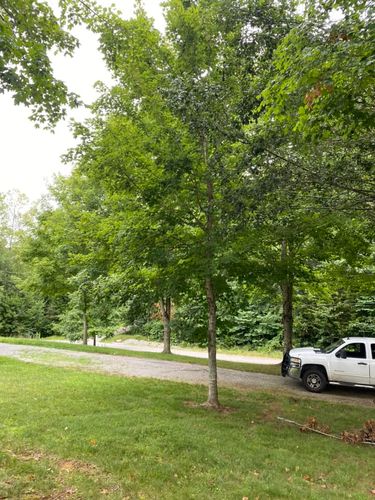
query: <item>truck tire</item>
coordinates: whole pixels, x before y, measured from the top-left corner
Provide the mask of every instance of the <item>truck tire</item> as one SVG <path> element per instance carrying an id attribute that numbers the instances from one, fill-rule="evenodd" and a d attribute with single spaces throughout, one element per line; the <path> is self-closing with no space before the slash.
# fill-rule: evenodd
<path id="1" fill-rule="evenodd" d="M 302 380 L 304 386 L 308 391 L 316 393 L 322 392 L 326 387 L 328 383 L 327 378 L 325 374 L 322 369 L 312 367 L 306 369 L 303 374 Z"/>

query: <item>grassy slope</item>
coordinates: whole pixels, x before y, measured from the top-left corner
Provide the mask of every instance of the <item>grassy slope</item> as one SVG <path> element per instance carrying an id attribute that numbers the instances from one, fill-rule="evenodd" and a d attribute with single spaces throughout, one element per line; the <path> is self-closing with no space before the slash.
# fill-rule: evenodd
<path id="1" fill-rule="evenodd" d="M 164 360 L 203 365 L 207 365 L 207 361 L 203 359 L 186 356 L 176 355 L 168 355 L 160 353 L 146 352 L 142 352 L 106 347 L 99 347 L 87 346 L 76 344 L 48 341 L 16 338 L 0 337 L 0 342 L 7 343 L 36 346 L 68 350 L 82 352 L 94 352 L 104 354 L 142 358 Z M 280 365 L 263 365 L 247 363 L 240 363 L 228 361 L 217 361 L 219 367 L 243 371 L 280 375 Z"/>
<path id="2" fill-rule="evenodd" d="M 140 379 L 131 379 L 27 364 L 0 356 L 0 497 L 10 498 L 161 499 L 233 499 L 302 498 L 306 499 L 369 498 L 369 491 L 374 488 L 374 448 L 350 445 L 313 434 L 302 433 L 296 428 L 279 423 L 275 417 L 279 415 L 299 421 L 313 416 L 336 432 L 361 427 L 364 420 L 373 417 L 373 410 L 335 405 L 266 393 L 221 391 L 221 402 L 234 410 L 221 413 L 194 406 L 205 399 L 206 391 L 204 387 Z"/>

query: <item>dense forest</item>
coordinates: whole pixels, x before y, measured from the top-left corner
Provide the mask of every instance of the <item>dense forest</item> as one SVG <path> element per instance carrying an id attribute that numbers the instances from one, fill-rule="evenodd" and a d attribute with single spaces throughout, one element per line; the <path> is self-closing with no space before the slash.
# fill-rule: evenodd
<path id="1" fill-rule="evenodd" d="M 293 344 L 325 344 L 343 335 L 373 335 L 375 322 L 374 237 L 374 77 L 375 57 L 374 4 L 352 0 L 310 1 L 302 9 L 290 0 L 169 0 L 165 2 L 166 32 L 157 31 L 139 1 L 130 21 L 92 2 L 63 1 L 62 19 L 42 18 L 51 48 L 58 41 L 67 50 L 74 50 L 75 40 L 47 29 L 48 22 L 65 26 L 83 22 L 99 36 L 101 53 L 113 78 L 113 87 L 97 84 L 101 95 L 91 107 L 91 119 L 73 126 L 79 145 L 66 153 L 65 160 L 75 165 L 70 177 L 57 177 L 48 197 L 29 210 L 22 194 L 2 193 L 0 200 L 0 335 L 37 337 L 58 334 L 74 340 L 111 335 L 119 331 L 143 334 L 155 339 L 164 339 L 164 352 L 170 352 L 171 341 L 207 344 L 214 372 L 216 345 L 288 350 Z M 19 84 L 18 100 L 34 108 L 33 119 L 52 127 L 63 114 L 63 107 L 79 102 L 47 72 L 38 72 L 39 84 L 48 87 L 50 96 Z M 16 73 L 3 87 L 17 93 Z M 17 26 L 17 18 L 7 14 Z"/>

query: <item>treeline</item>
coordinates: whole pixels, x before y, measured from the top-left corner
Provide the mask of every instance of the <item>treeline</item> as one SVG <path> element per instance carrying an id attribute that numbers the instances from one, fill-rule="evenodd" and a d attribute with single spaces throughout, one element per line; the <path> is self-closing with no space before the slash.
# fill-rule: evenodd
<path id="1" fill-rule="evenodd" d="M 156 340 L 163 339 L 163 316 L 157 291 L 152 293 L 144 276 L 132 276 L 132 270 L 124 272 L 110 270 L 116 262 L 108 252 L 93 278 L 89 277 L 87 265 L 72 264 L 76 260 L 86 258 L 74 248 L 73 227 L 81 218 L 80 209 L 76 211 L 77 219 L 72 219 L 73 199 L 64 207 L 34 210 L 25 213 L 26 200 L 18 195 L 1 199 L 1 292 L 0 329 L 1 336 L 45 337 L 56 334 L 63 335 L 72 340 L 82 340 L 83 326 L 87 326 L 87 336 L 109 336 L 121 331 L 144 335 Z M 295 342 L 301 345 L 326 343 L 344 335 L 373 335 L 375 302 L 372 293 L 372 272 L 369 255 L 366 259 L 368 267 L 350 268 L 347 262 L 316 261 L 309 270 L 308 279 L 302 277 L 296 286 L 293 302 Z M 283 341 L 281 287 L 259 269 L 257 276 L 252 275 L 252 281 L 233 277 L 221 294 L 217 303 L 217 339 L 219 345 L 227 347 L 241 346 L 266 349 L 281 348 Z M 207 345 L 207 313 L 204 295 L 196 282 L 196 290 L 182 290 L 171 304 L 170 321 L 172 341 Z M 88 218 L 86 213 L 83 226 L 75 227 L 76 243 L 82 245 Z M 60 179 L 58 183 L 60 195 L 72 179 Z M 97 262 L 96 238 L 93 238 L 92 258 Z M 77 192 L 76 202 L 84 195 Z"/>
<path id="2" fill-rule="evenodd" d="M 369 3 L 352 1 L 307 2 L 303 14 L 298 13 L 294 2 L 265 0 L 168 0 L 165 6 L 166 34 L 158 32 L 138 2 L 134 18 L 127 20 L 90 2 L 81 17 L 99 35 L 101 52 L 115 82 L 111 88 L 99 84 L 100 98 L 91 106 L 92 118 L 73 127 L 80 144 L 65 156 L 75 167 L 69 179 L 58 178 L 51 191 L 55 202 L 35 213 L 28 227 L 11 246 L 5 235 L 1 246 L 2 269 L 1 334 L 49 335 L 57 331 L 70 337 L 109 333 L 124 325 L 158 338 L 163 329 L 165 353 L 170 351 L 170 338 L 208 344 L 210 373 L 209 404 L 218 405 L 216 379 L 216 340 L 225 345 L 290 348 L 296 337 L 301 344 L 328 341 L 342 335 L 366 335 L 374 332 L 373 228 L 374 180 L 374 50 L 373 7 Z"/>

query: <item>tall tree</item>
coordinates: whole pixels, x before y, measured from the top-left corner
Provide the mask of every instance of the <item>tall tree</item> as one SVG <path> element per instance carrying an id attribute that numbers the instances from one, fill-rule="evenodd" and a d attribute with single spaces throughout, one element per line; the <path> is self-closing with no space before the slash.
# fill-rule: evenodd
<path id="1" fill-rule="evenodd" d="M 126 207 L 127 214 L 139 211 L 152 229 L 157 228 L 149 256 L 157 249 L 149 263 L 155 265 L 155 253 L 169 254 L 174 268 L 173 279 L 181 275 L 188 284 L 190 275 L 200 282 L 206 296 L 208 316 L 209 380 L 208 405 L 219 406 L 217 385 L 216 346 L 217 297 L 226 286 L 230 261 L 234 259 L 232 244 L 239 218 L 237 195 L 250 166 L 238 164 L 235 157 L 239 139 L 243 136 L 242 125 L 252 116 L 256 116 L 256 95 L 260 92 L 259 73 L 265 68 L 275 46 L 293 20 L 286 2 L 279 5 L 241 2 L 241 10 L 228 1 L 202 2 L 185 2 L 174 0 L 166 3 L 167 37 L 165 41 L 152 27 L 143 10 L 139 8 L 135 19 L 127 22 L 119 20 L 109 29 L 107 23 L 102 26 L 101 42 L 105 60 L 117 79 L 118 85 L 110 91 L 105 91 L 94 109 L 98 116 L 86 127 L 77 127 L 77 133 L 83 134 L 82 146 L 76 150 L 75 156 L 86 173 L 102 180 L 112 197 L 116 194 Z M 281 30 L 278 24 L 282 18 L 284 23 Z"/>
<path id="2" fill-rule="evenodd" d="M 93 301 L 93 292 L 95 280 L 107 271 L 109 255 L 105 247 L 105 238 L 98 236 L 106 231 L 106 227 L 103 223 L 104 216 L 102 207 L 100 190 L 91 183 L 84 177 L 75 173 L 69 179 L 57 178 L 55 185 L 51 188 L 58 206 L 43 210 L 39 215 L 33 231 L 24 250 L 24 258 L 29 260 L 32 264 L 33 272 L 29 279 L 31 287 L 41 292 L 47 301 L 55 300 L 59 303 L 63 310 L 68 301 L 78 295 L 78 300 L 73 301 L 80 311 L 82 322 L 83 342 L 87 343 L 88 335 L 88 320 Z"/>
<path id="3" fill-rule="evenodd" d="M 200 199 L 204 200 L 206 252 L 206 292 L 209 309 L 209 344 L 214 351 L 216 319 L 216 295 L 218 272 L 223 276 L 231 268 L 230 261 L 238 264 L 238 258 L 231 248 L 231 244 L 243 228 L 244 220 L 249 221 L 248 215 L 244 213 L 244 207 L 251 205 L 250 212 L 260 203 L 254 185 L 250 191 L 244 186 L 257 183 L 257 171 L 254 164 L 254 153 L 248 147 L 243 158 L 240 146 L 244 139 L 244 125 L 257 120 L 257 95 L 261 90 L 268 72 L 268 63 L 279 40 L 295 22 L 292 7 L 285 2 L 277 6 L 271 2 L 263 3 L 261 7 L 256 2 L 233 4 L 229 2 L 185 3 L 175 1 L 169 3 L 170 9 L 167 15 L 170 36 L 175 43 L 178 51 L 179 78 L 175 83 L 177 96 L 183 95 L 178 110 L 189 125 L 192 134 L 199 145 L 203 165 L 202 179 L 206 184 L 205 193 L 200 193 Z M 250 203 L 243 199 L 244 193 L 253 195 Z"/>

